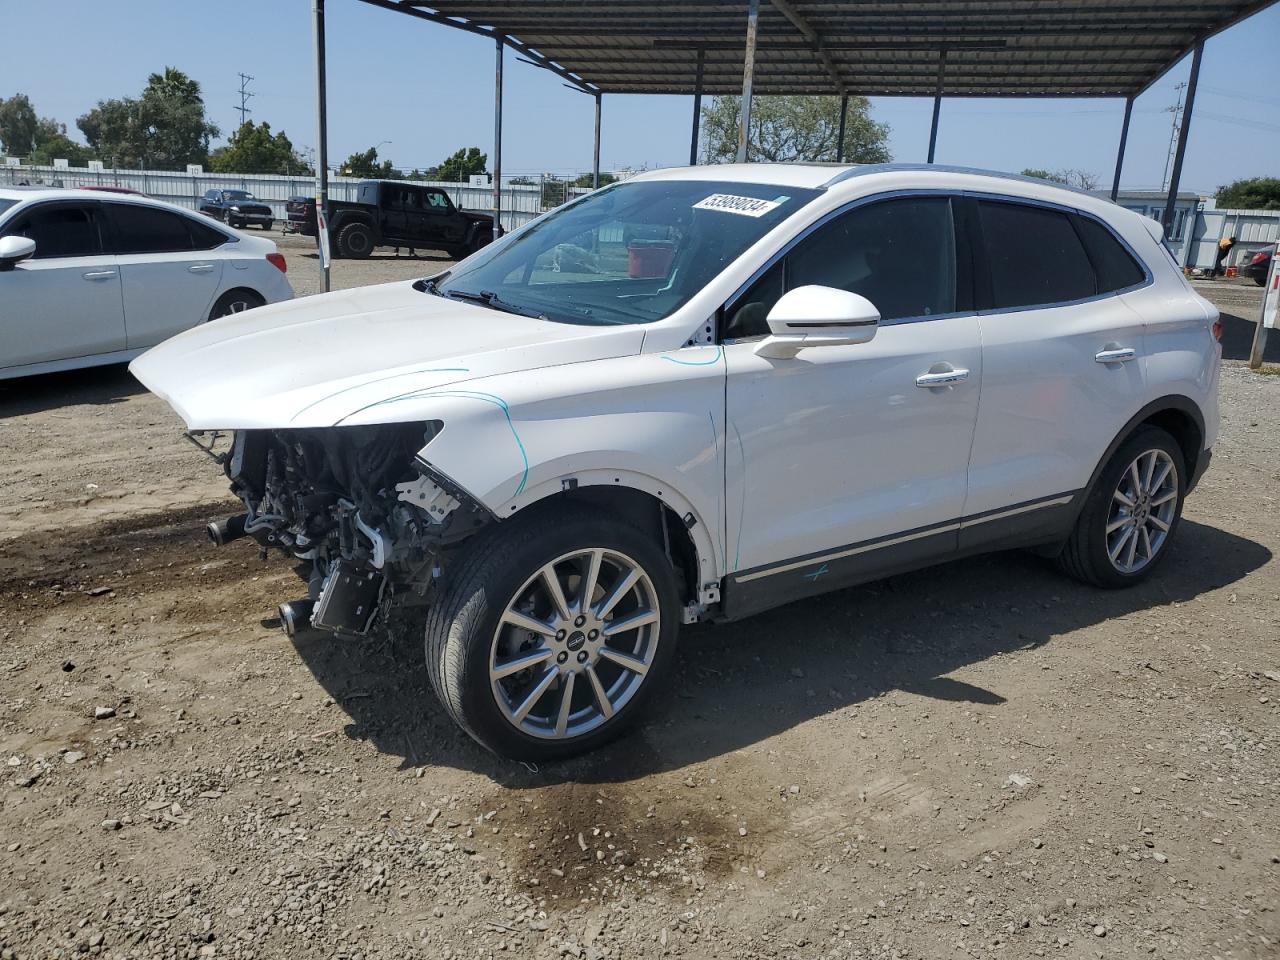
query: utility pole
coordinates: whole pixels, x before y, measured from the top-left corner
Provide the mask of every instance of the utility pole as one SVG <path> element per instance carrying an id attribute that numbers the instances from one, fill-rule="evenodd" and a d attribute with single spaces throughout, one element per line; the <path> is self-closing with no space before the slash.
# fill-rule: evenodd
<path id="1" fill-rule="evenodd" d="M 243 126 L 246 121 L 247 115 L 253 111 L 247 106 L 248 100 L 256 94 L 248 91 L 248 85 L 254 78 L 241 72 L 238 75 L 240 79 L 240 106 L 236 109 L 240 114 L 240 126 Z"/>
<path id="2" fill-rule="evenodd" d="M 1162 191 L 1167 189 L 1169 185 L 1169 169 L 1177 147 L 1177 138 L 1183 110 L 1183 94 L 1187 86 L 1187 82 L 1181 82 L 1176 85 L 1177 99 L 1175 106 L 1165 108 L 1165 112 L 1170 112 L 1172 116 L 1171 132 L 1169 145 L 1166 156 L 1166 164 L 1162 178 Z"/>

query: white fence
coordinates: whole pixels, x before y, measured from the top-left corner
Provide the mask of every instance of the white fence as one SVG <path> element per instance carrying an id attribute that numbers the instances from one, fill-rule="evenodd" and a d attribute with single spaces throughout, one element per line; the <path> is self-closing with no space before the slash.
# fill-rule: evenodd
<path id="1" fill-rule="evenodd" d="M 130 188 L 152 197 L 194 209 L 198 198 L 210 189 L 244 189 L 270 206 L 278 219 L 286 219 L 285 203 L 290 196 L 314 196 L 315 183 L 313 178 L 302 176 L 253 175 L 205 173 L 193 174 L 179 172 L 22 165 L 0 165 L 0 186 L 25 184 L 67 187 L 114 186 Z M 557 178 L 543 177 L 528 185 L 504 182 L 501 192 L 501 223 L 506 230 L 514 229 L 567 199 L 587 191 Z M 493 213 L 492 187 L 433 181 L 403 181 L 438 187 L 446 191 L 457 206 L 465 209 Z M 356 186 L 363 179 L 344 177 L 330 177 L 328 194 L 332 200 L 356 200 Z"/>

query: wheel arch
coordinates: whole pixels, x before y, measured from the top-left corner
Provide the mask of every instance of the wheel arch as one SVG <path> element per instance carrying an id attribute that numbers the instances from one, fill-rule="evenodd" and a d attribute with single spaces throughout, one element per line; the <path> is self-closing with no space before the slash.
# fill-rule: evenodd
<path id="1" fill-rule="evenodd" d="M 1190 398 L 1183 395 L 1167 395 L 1149 403 L 1133 416 L 1117 434 L 1098 461 L 1084 490 L 1092 490 L 1100 475 L 1119 447 L 1141 426 L 1150 425 L 1159 427 L 1172 435 L 1182 452 L 1187 473 L 1186 481 L 1188 494 L 1199 477 L 1198 467 L 1205 452 L 1203 445 L 1205 434 L 1204 416 L 1198 405 Z"/>
<path id="2" fill-rule="evenodd" d="M 208 306 L 208 311 L 210 315 L 206 320 L 210 319 L 213 311 L 222 300 L 234 294 L 250 294 L 261 303 L 257 305 L 262 306 L 268 303 L 267 297 L 253 287 L 242 284 L 237 284 L 219 292 L 213 297 Z"/>
<path id="3" fill-rule="evenodd" d="M 345 227 L 353 223 L 359 223 L 369 228 L 374 234 L 375 240 L 380 240 L 380 232 L 376 218 L 364 211 L 354 210 L 340 210 L 335 212 L 332 222 L 329 227 L 330 232 L 335 235 Z"/>
<path id="4" fill-rule="evenodd" d="M 619 515 L 653 537 L 672 562 L 677 572 L 683 600 L 687 603 L 698 603 L 702 584 L 718 582 L 719 576 L 712 538 L 714 533 L 693 505 L 677 491 L 652 477 L 632 472 L 613 471 L 589 471 L 534 486 L 524 493 L 517 513 L 507 513 L 508 518 L 532 515 L 567 504 L 582 504 Z"/>

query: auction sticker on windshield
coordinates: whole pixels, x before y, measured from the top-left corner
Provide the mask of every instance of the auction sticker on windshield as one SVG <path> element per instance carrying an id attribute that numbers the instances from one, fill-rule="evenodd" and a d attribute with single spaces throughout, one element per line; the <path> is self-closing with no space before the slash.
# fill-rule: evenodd
<path id="1" fill-rule="evenodd" d="M 713 210 L 754 217 L 761 217 L 780 206 L 788 197 L 781 197 L 775 200 L 766 200 L 749 197 L 725 194 L 713 194 L 693 205 L 693 209 Z"/>

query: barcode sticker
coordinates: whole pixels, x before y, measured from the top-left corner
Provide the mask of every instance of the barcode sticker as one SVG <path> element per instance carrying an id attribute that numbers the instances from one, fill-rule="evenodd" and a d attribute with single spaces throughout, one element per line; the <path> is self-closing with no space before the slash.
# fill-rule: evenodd
<path id="1" fill-rule="evenodd" d="M 775 200 L 766 200 L 748 197 L 724 194 L 713 194 L 693 205 L 693 209 L 712 210 L 753 217 L 761 217 L 780 206 L 786 198 Z"/>

